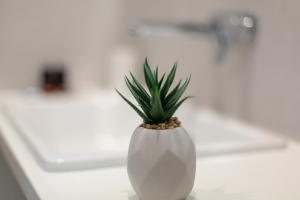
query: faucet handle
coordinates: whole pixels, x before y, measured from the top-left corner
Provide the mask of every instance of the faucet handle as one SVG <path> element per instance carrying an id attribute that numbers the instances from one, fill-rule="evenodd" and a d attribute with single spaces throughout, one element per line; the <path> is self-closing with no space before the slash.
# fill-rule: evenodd
<path id="1" fill-rule="evenodd" d="M 234 45 L 239 44 L 250 44 L 254 42 L 256 36 L 257 28 L 257 19 L 254 15 L 245 13 L 224 13 L 218 15 L 213 19 L 211 23 L 214 28 L 214 33 L 219 48 L 217 54 L 216 59 L 219 63 L 223 60 L 229 48 Z"/>

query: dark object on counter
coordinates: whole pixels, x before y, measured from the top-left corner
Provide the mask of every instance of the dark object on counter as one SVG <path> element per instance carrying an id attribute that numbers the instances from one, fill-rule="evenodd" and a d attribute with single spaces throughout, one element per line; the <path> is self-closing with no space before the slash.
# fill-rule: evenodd
<path id="1" fill-rule="evenodd" d="M 65 71 L 64 66 L 51 65 L 47 65 L 43 71 L 42 74 L 42 86 L 41 84 L 42 89 L 46 92 L 50 92 L 65 91 L 66 89 L 66 73 Z"/>

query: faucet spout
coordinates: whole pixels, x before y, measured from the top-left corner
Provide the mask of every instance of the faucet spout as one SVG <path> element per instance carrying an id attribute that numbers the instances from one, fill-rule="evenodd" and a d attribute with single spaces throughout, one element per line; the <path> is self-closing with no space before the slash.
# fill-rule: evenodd
<path id="1" fill-rule="evenodd" d="M 134 34 L 141 35 L 148 35 L 146 36 L 155 35 L 166 35 L 164 36 L 173 35 L 187 33 L 192 33 L 197 34 L 204 33 L 208 33 L 212 31 L 212 27 L 211 24 L 202 23 L 188 22 L 182 22 L 182 23 L 166 21 L 156 21 L 146 20 L 142 21 L 131 21 L 128 26 L 129 30 Z"/>
<path id="2" fill-rule="evenodd" d="M 131 33 L 135 35 L 139 35 L 150 36 L 155 35 L 164 36 L 185 34 L 189 33 L 190 34 L 214 35 L 218 49 L 216 56 L 216 62 L 222 62 L 230 46 L 232 46 L 238 43 L 249 44 L 253 42 L 255 38 L 257 30 L 257 19 L 254 15 L 246 13 L 224 13 L 215 16 L 210 20 L 206 23 L 202 22 L 183 22 L 161 21 L 148 20 L 132 21 L 129 23 L 128 27 Z"/>

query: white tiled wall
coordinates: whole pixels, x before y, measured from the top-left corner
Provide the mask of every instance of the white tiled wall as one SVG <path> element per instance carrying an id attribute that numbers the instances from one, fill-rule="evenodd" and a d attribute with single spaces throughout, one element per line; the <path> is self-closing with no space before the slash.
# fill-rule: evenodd
<path id="1" fill-rule="evenodd" d="M 162 1 L 154 0 L 45 0 L 0 0 L 0 88 L 24 88 L 37 83 L 37 77 L 40 67 L 46 62 L 63 62 L 70 68 L 72 84 L 77 85 L 88 83 L 107 85 L 110 81 L 109 72 L 118 70 L 118 68 L 111 69 L 114 57 L 121 57 L 112 53 L 129 48 L 133 56 L 137 56 L 138 63 L 133 59 L 127 59 L 126 66 L 120 66 L 124 72 L 133 65 L 142 62 L 143 57 L 147 55 L 154 65 L 159 64 L 165 71 L 177 59 L 180 65 L 179 72 L 182 77 L 191 73 L 193 77 L 190 92 L 197 96 L 196 102 L 216 108 L 228 114 L 242 118 L 276 130 L 296 136 L 300 129 L 299 121 L 300 117 L 298 104 L 300 97 L 299 90 L 300 84 L 298 64 L 298 56 L 300 37 L 298 33 L 300 30 L 298 9 L 300 6 L 297 0 L 256 0 L 252 1 L 236 0 L 213 1 L 209 0 L 166 0 Z M 191 20 L 196 21 L 204 21 L 220 11 L 246 11 L 256 14 L 259 18 L 259 30 L 256 42 L 247 49 L 233 49 L 222 64 L 216 64 L 214 58 L 217 49 L 212 38 L 202 36 L 156 37 L 131 37 L 126 30 L 129 19 L 161 19 L 179 21 Z"/>

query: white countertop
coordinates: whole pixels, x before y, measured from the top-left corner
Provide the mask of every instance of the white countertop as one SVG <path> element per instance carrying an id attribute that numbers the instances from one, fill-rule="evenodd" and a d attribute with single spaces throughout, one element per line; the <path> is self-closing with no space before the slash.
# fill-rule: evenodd
<path id="1" fill-rule="evenodd" d="M 280 149 L 247 153 L 243 153 L 210 157 L 198 159 L 197 163 L 196 182 L 192 193 L 190 199 L 223 200 L 242 200 L 246 199 L 259 200 L 300 200 L 300 194 L 299 188 L 300 182 L 300 144 L 294 141 L 289 141 L 288 147 L 284 149 Z M 40 167 L 24 142 L 20 136 L 8 122 L 6 118 L 0 114 L 0 145 L 27 198 L 33 200 L 37 199 L 48 200 L 64 200 L 68 199 L 77 200 L 97 200 L 101 199 L 118 200 L 136 200 L 127 176 L 126 167 L 105 168 L 68 172 L 46 172 Z"/>

